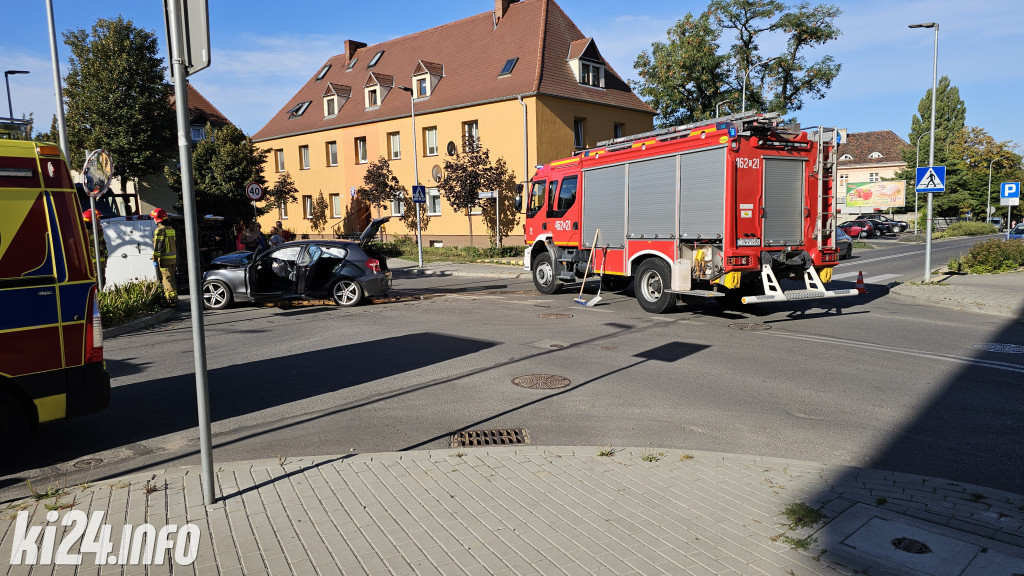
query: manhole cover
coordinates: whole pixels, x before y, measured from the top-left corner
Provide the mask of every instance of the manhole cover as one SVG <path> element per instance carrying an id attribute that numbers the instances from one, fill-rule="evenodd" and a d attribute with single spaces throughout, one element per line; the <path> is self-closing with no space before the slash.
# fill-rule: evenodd
<path id="1" fill-rule="evenodd" d="M 740 330 L 767 330 L 772 329 L 770 325 L 759 323 L 735 323 L 729 325 L 729 328 Z"/>
<path id="2" fill-rule="evenodd" d="M 543 313 L 538 316 L 542 318 L 555 319 L 565 319 L 572 318 L 574 314 L 564 313 Z"/>
<path id="3" fill-rule="evenodd" d="M 556 344 L 552 344 L 548 347 L 558 349 L 564 348 L 564 345 L 555 343 Z"/>
<path id="4" fill-rule="evenodd" d="M 99 458 L 89 458 L 81 460 L 74 463 L 73 467 L 81 469 L 87 468 L 91 468 L 102 464 L 103 460 Z"/>
<path id="5" fill-rule="evenodd" d="M 561 376 L 541 374 L 534 374 L 532 375 L 526 375 L 518 377 L 512 380 L 512 383 L 517 386 L 530 389 L 555 389 L 567 387 L 572 383 L 569 379 Z"/>
<path id="6" fill-rule="evenodd" d="M 517 445 L 530 444 L 530 438 L 526 428 L 518 429 L 475 430 L 458 432 L 452 437 L 451 448 L 474 446 Z"/>
<path id="7" fill-rule="evenodd" d="M 927 554 L 932 552 L 931 548 L 924 542 L 908 537 L 899 537 L 893 539 L 891 542 L 893 547 L 897 550 L 912 554 Z"/>
<path id="8" fill-rule="evenodd" d="M 1020 354 L 1024 353 L 1024 346 L 1012 344 L 990 343 L 984 343 L 980 344 L 974 344 L 972 347 L 977 350 L 1000 353 Z"/>

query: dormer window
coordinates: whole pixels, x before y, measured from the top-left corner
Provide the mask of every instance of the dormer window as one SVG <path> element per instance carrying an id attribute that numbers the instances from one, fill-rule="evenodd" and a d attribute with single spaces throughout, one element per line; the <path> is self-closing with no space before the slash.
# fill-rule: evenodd
<path id="1" fill-rule="evenodd" d="M 600 88 L 605 88 L 605 69 L 604 60 L 597 48 L 592 38 L 584 38 L 571 43 L 567 59 L 574 74 L 579 84 Z"/>
<path id="2" fill-rule="evenodd" d="M 846 161 L 853 160 L 853 157 L 849 154 L 844 154 L 838 159 L 841 161 Z"/>
<path id="3" fill-rule="evenodd" d="M 375 67 L 380 59 L 384 52 L 385 51 L 381 50 L 376 53 L 367 65 L 368 69 Z"/>
<path id="4" fill-rule="evenodd" d="M 346 85 L 341 85 L 328 82 L 327 87 L 323 95 L 323 112 L 325 118 L 330 118 L 335 116 L 351 95 L 351 87 Z"/>
<path id="5" fill-rule="evenodd" d="M 868 158 L 871 159 L 879 159 L 883 157 L 883 155 L 876 151 L 869 154 Z"/>
<path id="6" fill-rule="evenodd" d="M 389 75 L 370 72 L 364 85 L 365 108 L 368 110 L 378 108 L 394 85 L 394 77 Z"/>
<path id="7" fill-rule="evenodd" d="M 416 98 L 421 98 L 429 96 L 429 84 L 427 76 L 423 76 L 415 79 L 416 93 Z"/>
<path id="8" fill-rule="evenodd" d="M 324 99 L 324 106 L 325 104 L 324 115 L 326 117 L 334 117 L 337 113 L 337 96 L 329 96 Z"/>
<path id="9" fill-rule="evenodd" d="M 379 88 L 375 87 L 371 88 L 366 88 L 366 108 L 373 108 L 379 106 Z"/>
<path id="10" fill-rule="evenodd" d="M 289 119 L 298 117 L 302 116 L 312 101 L 306 101 L 298 104 L 289 111 Z"/>
<path id="11" fill-rule="evenodd" d="M 331 64 L 326 64 L 321 70 L 315 78 L 315 81 L 318 82 L 322 80 L 331 67 Z"/>
<path id="12" fill-rule="evenodd" d="M 580 62 L 580 76 L 579 80 L 580 84 L 598 87 L 604 87 L 604 66 L 593 63 Z"/>
<path id="13" fill-rule="evenodd" d="M 509 75 L 513 70 L 518 60 L 518 56 L 514 58 L 511 58 L 506 61 L 502 69 L 499 74 L 499 77 Z"/>
<path id="14" fill-rule="evenodd" d="M 430 96 L 439 81 L 444 75 L 444 69 L 443 65 L 435 63 L 422 61 L 419 60 L 412 74 L 412 81 L 414 89 L 414 98 L 426 98 Z"/>

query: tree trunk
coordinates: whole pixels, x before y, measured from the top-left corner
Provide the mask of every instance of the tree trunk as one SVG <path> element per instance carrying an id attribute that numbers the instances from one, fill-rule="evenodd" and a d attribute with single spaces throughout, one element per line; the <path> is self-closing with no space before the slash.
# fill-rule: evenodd
<path id="1" fill-rule="evenodd" d="M 467 217 L 469 226 L 470 246 L 473 246 L 473 240 L 472 219 L 471 210 L 467 208 Z"/>

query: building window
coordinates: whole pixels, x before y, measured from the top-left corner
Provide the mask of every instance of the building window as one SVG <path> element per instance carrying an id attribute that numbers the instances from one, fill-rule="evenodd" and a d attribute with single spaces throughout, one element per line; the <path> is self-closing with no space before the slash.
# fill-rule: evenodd
<path id="1" fill-rule="evenodd" d="M 298 104 L 289 111 L 289 118 L 296 118 L 302 116 L 312 101 L 306 101 Z"/>
<path id="2" fill-rule="evenodd" d="M 359 58 L 355 58 L 351 61 L 350 61 L 347 67 L 346 72 L 352 70 L 356 64 Z"/>
<path id="3" fill-rule="evenodd" d="M 441 196 L 438 188 L 428 188 L 427 191 L 426 206 L 428 215 L 433 216 L 441 216 Z"/>
<path id="4" fill-rule="evenodd" d="M 415 98 L 424 98 L 430 96 L 430 83 L 427 75 L 413 77 L 413 79 L 415 90 Z"/>
<path id="5" fill-rule="evenodd" d="M 574 147 L 579 148 L 583 148 L 585 145 L 585 136 L 584 132 L 585 124 L 585 119 L 581 118 L 574 118 L 573 122 L 574 136 Z"/>
<path id="6" fill-rule="evenodd" d="M 614 123 L 613 130 L 613 138 L 620 138 L 623 136 L 624 124 L 622 123 Z"/>
<path id="7" fill-rule="evenodd" d="M 285 170 L 284 152 L 282 148 L 275 150 L 275 154 L 276 172 L 284 172 Z"/>
<path id="8" fill-rule="evenodd" d="M 376 86 L 372 88 L 367 88 L 365 93 L 366 95 L 366 108 L 373 108 L 379 106 L 379 90 Z"/>
<path id="9" fill-rule="evenodd" d="M 846 161 L 851 160 L 854 158 L 849 154 L 845 154 L 838 159 L 841 161 Z"/>
<path id="10" fill-rule="evenodd" d="M 359 137 L 355 139 L 355 153 L 356 151 L 357 164 L 363 164 L 367 162 L 367 150 L 366 137 Z"/>
<path id="11" fill-rule="evenodd" d="M 404 215 L 404 201 L 400 194 L 397 194 L 395 198 L 391 200 L 391 215 L 397 217 Z"/>
<path id="12" fill-rule="evenodd" d="M 839 179 L 839 186 L 843 188 L 845 188 L 846 185 L 848 181 L 848 174 L 840 174 Z"/>
<path id="13" fill-rule="evenodd" d="M 388 133 L 389 151 L 389 156 L 391 160 L 401 159 L 400 140 L 400 134 L 397 132 Z"/>
<path id="14" fill-rule="evenodd" d="M 478 121 L 473 120 L 463 123 L 463 130 L 464 142 L 467 140 L 471 140 L 478 146 L 480 139 L 479 134 Z"/>
<path id="15" fill-rule="evenodd" d="M 331 117 L 337 114 L 337 99 L 335 96 L 325 97 L 325 108 L 324 112 L 326 117 Z"/>
<path id="16" fill-rule="evenodd" d="M 604 87 L 604 67 L 599 65 L 580 61 L 580 83 L 586 85 L 597 87 Z"/>
<path id="17" fill-rule="evenodd" d="M 424 129 L 424 138 L 425 144 L 424 148 L 426 156 L 438 156 L 437 131 L 437 127 L 429 127 Z"/>
<path id="18" fill-rule="evenodd" d="M 331 67 L 331 64 L 326 64 L 321 70 L 318 74 L 315 79 L 315 81 L 320 82 L 318 81 L 322 80 Z"/>
<path id="19" fill-rule="evenodd" d="M 367 69 L 373 68 L 379 61 L 384 52 L 383 50 L 377 52 L 370 61 L 367 65 Z"/>
<path id="20" fill-rule="evenodd" d="M 877 172 L 872 172 L 870 173 L 869 174 L 869 182 L 876 182 L 880 181 L 879 173 Z"/>
<path id="21" fill-rule="evenodd" d="M 869 154 L 868 158 L 871 159 L 879 159 L 883 157 L 883 155 L 876 151 Z"/>
<path id="22" fill-rule="evenodd" d="M 313 197 L 310 195 L 302 195 L 303 203 L 304 219 L 312 219 L 313 209 Z"/>
<path id="23" fill-rule="evenodd" d="M 280 220 L 284 220 L 288 219 L 288 214 L 287 203 L 282 203 L 278 208 L 279 213 L 278 215 Z"/>
<path id="24" fill-rule="evenodd" d="M 499 75 L 499 76 L 503 76 L 508 75 L 512 72 L 518 60 L 517 56 L 516 58 L 511 58 L 506 61 Z"/>
<path id="25" fill-rule="evenodd" d="M 304 170 L 308 170 L 310 167 L 310 162 L 309 149 L 308 145 L 304 145 L 299 147 L 300 161 L 300 169 Z"/>
<path id="26" fill-rule="evenodd" d="M 341 199 L 340 194 L 330 194 L 329 199 L 333 218 L 339 218 L 342 216 L 341 203 Z"/>
<path id="27" fill-rule="evenodd" d="M 205 128 L 202 126 L 190 126 L 191 138 L 192 142 L 195 143 L 205 139 Z"/>
<path id="28" fill-rule="evenodd" d="M 338 166 L 337 146 L 337 142 L 331 141 L 326 143 L 326 148 L 327 166 Z"/>

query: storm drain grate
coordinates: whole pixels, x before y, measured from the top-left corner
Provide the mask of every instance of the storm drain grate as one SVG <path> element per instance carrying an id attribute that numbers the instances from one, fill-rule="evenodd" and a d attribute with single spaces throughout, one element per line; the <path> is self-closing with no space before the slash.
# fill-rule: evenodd
<path id="1" fill-rule="evenodd" d="M 574 314 L 564 313 L 543 313 L 538 316 L 542 318 L 553 319 L 565 319 L 572 318 Z"/>
<path id="2" fill-rule="evenodd" d="M 912 554 L 925 554 L 932 553 L 931 548 L 924 542 L 908 537 L 899 537 L 894 539 L 890 542 L 896 550 Z"/>
<path id="3" fill-rule="evenodd" d="M 572 383 L 568 378 L 556 375 L 538 374 L 519 376 L 511 381 L 515 386 L 531 389 L 554 389 L 563 388 L 568 386 Z"/>
<path id="4" fill-rule="evenodd" d="M 482 446 L 517 445 L 530 444 L 529 432 L 524 428 L 516 429 L 474 430 L 457 432 L 452 438 L 451 448 Z"/>
<path id="5" fill-rule="evenodd" d="M 735 323 L 729 325 L 729 328 L 740 330 L 767 330 L 772 329 L 770 325 L 759 323 Z"/>

